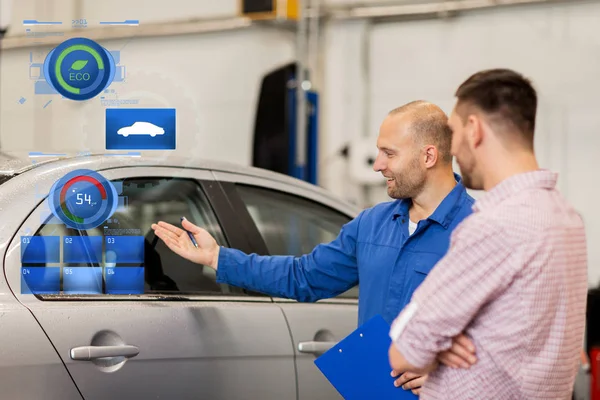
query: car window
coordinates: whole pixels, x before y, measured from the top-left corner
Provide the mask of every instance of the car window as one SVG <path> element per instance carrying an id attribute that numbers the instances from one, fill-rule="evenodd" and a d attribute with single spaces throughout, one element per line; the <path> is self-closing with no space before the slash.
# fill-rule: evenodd
<path id="1" fill-rule="evenodd" d="M 268 250 L 271 255 L 289 255 L 300 256 L 311 252 L 318 244 L 331 242 L 338 236 L 344 224 L 348 223 L 351 218 L 319 203 L 296 196 L 268 189 L 244 185 L 237 185 L 237 190 L 263 238 Z M 338 296 L 340 298 L 358 298 L 358 286 Z"/>
<path id="2" fill-rule="evenodd" d="M 115 213 L 103 224 L 96 228 L 83 231 L 78 231 L 67 227 L 54 216 L 49 217 L 34 236 L 59 238 L 62 251 L 60 260 L 50 257 L 47 264 L 27 264 L 61 268 L 61 294 L 154 294 L 161 293 L 242 294 L 242 289 L 216 283 L 216 272 L 209 267 L 192 263 L 177 255 L 155 236 L 151 228 L 152 223 L 164 221 L 180 227 L 180 218 L 184 216 L 213 235 L 219 245 L 228 246 L 217 219 L 206 196 L 198 183 L 192 180 L 169 178 L 132 178 L 112 181 L 119 194 L 119 205 Z M 81 276 L 75 280 L 74 275 Z"/>
<path id="3" fill-rule="evenodd" d="M 1 184 L 7 181 L 11 178 L 11 176 L 5 175 L 0 175 L 0 184 Z"/>

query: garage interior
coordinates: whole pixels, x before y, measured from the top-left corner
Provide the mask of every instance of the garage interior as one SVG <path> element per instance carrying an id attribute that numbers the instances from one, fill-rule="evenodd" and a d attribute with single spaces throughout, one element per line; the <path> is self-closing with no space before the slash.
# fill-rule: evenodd
<path id="1" fill-rule="evenodd" d="M 361 209 L 389 200 L 384 179 L 372 169 L 380 123 L 390 110 L 419 98 L 439 105 L 447 114 L 452 111 L 456 86 L 475 71 L 490 68 L 512 68 L 532 78 L 539 95 L 535 150 L 542 167 L 559 173 L 558 188 L 584 218 L 588 245 L 588 281 L 589 287 L 585 355 L 573 398 L 600 400 L 600 245 L 600 218 L 596 201 L 600 196 L 600 185 L 594 163 L 600 152 L 600 99 L 600 0 L 285 0 L 263 1 L 235 0 L 0 0 L 0 153 L 11 157 L 30 153 L 79 155 L 105 153 L 105 109 L 112 107 L 173 108 L 177 113 L 177 146 L 169 155 L 227 162 L 242 166 L 253 166 L 288 175 L 318 186 Z M 114 82 L 96 98 L 83 102 L 70 101 L 46 86 L 43 75 L 44 61 L 50 51 L 67 39 L 81 36 L 94 40 L 110 51 L 117 65 Z M 24 21 L 63 21 L 56 25 L 32 26 Z M 124 21 L 130 24 L 112 25 L 104 21 Z M 476 199 L 481 193 L 469 191 Z"/>

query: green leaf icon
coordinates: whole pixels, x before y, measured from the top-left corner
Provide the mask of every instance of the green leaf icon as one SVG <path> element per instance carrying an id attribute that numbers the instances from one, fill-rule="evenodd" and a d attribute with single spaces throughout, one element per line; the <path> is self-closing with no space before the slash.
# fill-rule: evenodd
<path id="1" fill-rule="evenodd" d="M 87 65 L 88 61 L 89 60 L 77 60 L 71 65 L 71 69 L 76 70 L 80 70 L 84 68 Z"/>

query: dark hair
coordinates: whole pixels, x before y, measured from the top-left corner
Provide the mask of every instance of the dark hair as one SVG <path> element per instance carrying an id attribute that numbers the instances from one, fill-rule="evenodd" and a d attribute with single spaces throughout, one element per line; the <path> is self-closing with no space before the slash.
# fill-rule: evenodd
<path id="1" fill-rule="evenodd" d="M 458 89 L 455 95 L 458 99 L 459 106 L 463 105 L 474 106 L 489 116 L 491 123 L 510 125 L 513 131 L 517 131 L 526 144 L 533 147 L 537 102 L 537 96 L 536 91 L 529 80 L 516 72 L 508 69 L 492 69 L 478 72 L 467 79 Z"/>

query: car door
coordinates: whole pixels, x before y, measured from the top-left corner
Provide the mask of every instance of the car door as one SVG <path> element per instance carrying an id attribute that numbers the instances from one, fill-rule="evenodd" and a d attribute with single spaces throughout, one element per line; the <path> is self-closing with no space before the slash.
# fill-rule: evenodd
<path id="1" fill-rule="evenodd" d="M 262 238 L 266 247 L 265 254 L 299 256 L 310 252 L 317 244 L 329 242 L 336 238 L 344 224 L 351 220 L 351 216 L 333 208 L 331 202 L 327 205 L 321 203 L 317 200 L 318 196 L 308 190 L 281 183 L 275 183 L 257 178 L 241 177 L 221 173 L 216 175 L 218 180 L 228 182 L 224 184 L 233 204 L 238 208 L 245 208 L 252 220 L 258 236 Z M 356 329 L 358 317 L 358 286 L 351 289 L 334 299 L 323 300 L 313 304 L 301 303 L 286 299 L 275 299 L 276 303 L 284 310 L 292 335 L 296 357 L 296 365 L 298 377 L 298 395 L 300 400 L 319 399 L 328 400 L 342 398 L 314 364 L 314 360 L 339 341 Z"/>
<path id="2" fill-rule="evenodd" d="M 32 213 L 20 229 L 10 246 L 6 262 L 6 273 L 11 287 L 21 302 L 29 308 L 52 342 L 85 399 L 247 399 L 291 399 L 296 397 L 296 383 L 291 340 L 283 312 L 269 297 L 249 294 L 240 289 L 216 283 L 214 271 L 207 267 L 189 263 L 172 252 L 152 234 L 150 224 L 161 220 L 178 225 L 182 215 L 211 232 L 220 245 L 251 249 L 230 220 L 226 229 L 222 223 L 231 210 L 219 186 L 215 184 L 210 171 L 159 167 L 131 167 L 98 172 L 114 183 L 120 198 L 118 210 L 98 228 L 81 231 L 70 229 L 48 213 L 47 200 Z M 34 242 L 50 245 L 41 251 L 47 259 L 26 258 L 23 264 L 21 254 Z M 98 239 L 102 243 L 100 261 L 94 259 Z M 42 274 L 42 284 L 31 277 L 36 274 Z M 80 248 L 73 251 L 74 242 Z"/>

